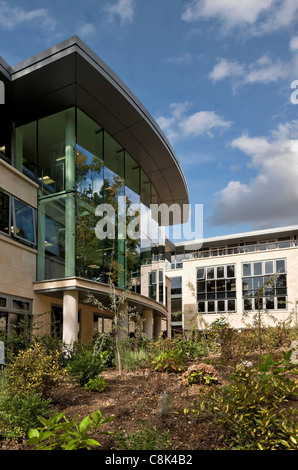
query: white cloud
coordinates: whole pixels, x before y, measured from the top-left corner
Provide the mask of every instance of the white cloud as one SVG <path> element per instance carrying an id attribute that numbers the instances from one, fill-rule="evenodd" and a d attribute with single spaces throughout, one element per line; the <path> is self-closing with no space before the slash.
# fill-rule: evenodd
<path id="1" fill-rule="evenodd" d="M 91 35 L 95 33 L 96 29 L 94 25 L 90 23 L 83 23 L 85 24 L 81 25 L 78 31 L 78 35 L 81 37 L 86 37 Z"/>
<path id="2" fill-rule="evenodd" d="M 287 79 L 293 75 L 293 72 L 296 68 L 294 61 L 291 63 L 285 62 L 279 59 L 273 60 L 272 58 L 265 54 L 254 62 L 249 64 L 241 64 L 236 61 L 230 61 L 223 58 L 218 61 L 209 75 L 210 79 L 215 82 L 228 78 L 232 80 L 234 87 L 237 87 L 241 85 L 258 83 L 267 84 L 276 82 L 282 79 Z"/>
<path id="3" fill-rule="evenodd" d="M 297 223 L 298 208 L 298 162 L 297 158 L 298 150 L 298 120 L 280 126 L 271 134 L 270 138 L 242 136 L 232 142 L 232 147 L 239 150 L 250 157 L 249 167 L 257 172 L 256 177 L 246 184 L 239 181 L 230 181 L 226 187 L 215 195 L 214 208 L 214 213 L 209 221 L 211 225 L 235 225 L 241 223 L 250 223 L 256 228 L 263 228 L 272 226 Z"/>
<path id="4" fill-rule="evenodd" d="M 194 22 L 203 19 L 218 19 L 223 26 L 225 32 L 229 32 L 233 28 L 237 26 L 241 28 L 246 27 L 250 32 L 250 34 L 257 35 L 268 33 L 281 28 L 286 28 L 297 19 L 298 7 L 297 0 L 203 0 L 193 0 L 186 5 L 182 15 L 182 19 L 188 22 Z"/>
<path id="5" fill-rule="evenodd" d="M 109 15 L 111 20 L 115 19 L 116 17 L 120 21 L 120 25 L 124 26 L 122 25 L 128 24 L 132 22 L 134 18 L 134 10 L 135 4 L 134 0 L 117 0 L 117 2 L 112 5 L 110 5 L 105 8 Z"/>
<path id="6" fill-rule="evenodd" d="M 192 61 L 193 57 L 191 53 L 187 52 L 185 52 L 180 55 L 176 56 L 172 56 L 167 59 L 167 62 L 172 64 L 179 65 L 183 65 L 190 64 Z"/>
<path id="7" fill-rule="evenodd" d="M 47 9 L 43 8 L 29 10 L 25 10 L 21 7 L 11 7 L 6 1 L 0 1 L 0 27 L 5 30 L 13 30 L 17 27 L 27 25 L 31 25 L 30 26 L 34 23 L 40 27 L 44 28 L 48 30 L 55 30 L 56 22 Z"/>
<path id="8" fill-rule="evenodd" d="M 190 137 L 195 137 L 206 134 L 212 138 L 214 130 L 225 130 L 229 128 L 232 123 L 223 119 L 223 118 L 213 111 L 200 111 L 186 115 L 192 105 L 188 102 L 184 102 L 182 103 L 173 103 L 170 105 L 171 115 L 168 117 L 161 116 L 156 119 L 158 123 L 169 139 L 172 141 L 183 138 Z"/>
<path id="9" fill-rule="evenodd" d="M 297 51 L 298 49 L 298 36 L 296 36 L 292 38 L 290 42 L 290 46 L 289 44 L 291 50 L 293 51 Z"/>

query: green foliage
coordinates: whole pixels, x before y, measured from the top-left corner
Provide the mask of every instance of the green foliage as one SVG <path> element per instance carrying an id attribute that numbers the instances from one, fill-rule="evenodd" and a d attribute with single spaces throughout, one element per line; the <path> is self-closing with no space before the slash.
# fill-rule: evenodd
<path id="1" fill-rule="evenodd" d="M 120 450 L 167 450 L 171 449 L 171 444 L 169 432 L 168 430 L 161 433 L 160 434 L 156 427 L 152 427 L 150 428 L 143 424 L 143 427 L 134 433 L 127 434 L 121 433 L 117 434 L 115 438 L 117 447 Z"/>
<path id="2" fill-rule="evenodd" d="M 0 422 L 1 434 L 4 438 L 9 439 L 17 440 L 25 437 L 29 428 L 38 425 L 39 420 L 38 419 L 39 416 L 48 417 L 50 414 L 50 407 L 51 399 L 45 400 L 40 395 L 33 393 L 26 394 L 22 393 L 18 393 L 16 394 L 7 394 L 0 399 Z"/>
<path id="3" fill-rule="evenodd" d="M 94 437 L 94 433 L 98 433 L 98 429 L 104 424 L 109 422 L 116 417 L 113 416 L 103 419 L 100 410 L 96 410 L 91 416 L 87 416 L 80 421 L 79 422 L 77 414 L 71 421 L 67 419 L 64 412 L 53 415 L 50 419 L 41 418 L 40 420 L 44 427 L 30 429 L 28 433 L 29 440 L 26 441 L 27 445 L 32 445 L 37 450 L 67 450 L 92 449 L 93 446 L 102 446 Z M 109 432 L 101 432 L 98 434 L 112 434 Z"/>
<path id="4" fill-rule="evenodd" d="M 115 346 L 116 348 L 115 339 L 115 335 L 110 332 L 106 332 L 108 333 L 98 333 L 94 338 L 94 348 L 93 350 L 94 354 L 99 354 L 104 352 L 107 354 L 105 359 L 105 363 L 107 367 L 114 367 L 115 365 Z"/>
<path id="5" fill-rule="evenodd" d="M 218 379 L 217 378 L 217 372 L 212 365 L 203 363 L 199 364 L 196 364 L 189 367 L 182 375 L 182 379 L 183 383 L 187 385 L 198 384 L 209 385 L 212 383 L 216 383 Z"/>
<path id="6" fill-rule="evenodd" d="M 230 384 L 217 390 L 216 389 L 201 391 L 198 401 L 194 410 L 197 414 L 207 414 L 215 419 L 224 431 L 225 442 L 230 448 L 248 450 L 283 450 L 298 449 L 297 422 L 297 410 L 285 406 L 288 399 L 298 391 L 298 381 L 292 378 L 297 372 L 297 367 L 290 362 L 290 353 L 285 353 L 282 361 L 273 360 L 268 354 L 259 365 L 249 366 L 245 363 L 238 365 L 230 376 Z"/>
<path id="7" fill-rule="evenodd" d="M 17 356 L 13 356 L 7 367 L 8 383 L 11 392 L 31 393 L 32 392 L 43 395 L 46 395 L 51 388 L 60 383 L 64 379 L 65 375 L 59 364 L 61 353 L 58 351 L 47 353 L 44 347 L 37 343 L 34 343 L 30 348 L 24 351 L 20 351 Z"/>
<path id="8" fill-rule="evenodd" d="M 175 372 L 182 372 L 185 367 L 185 358 L 183 353 L 178 350 L 165 350 L 156 356 L 151 362 L 153 366 L 156 371 Z"/>
<path id="9" fill-rule="evenodd" d="M 91 391 L 102 392 L 108 388 L 109 386 L 106 380 L 101 376 L 97 376 L 99 377 L 89 379 L 87 383 L 84 384 L 84 388 L 85 388 Z"/>
<path id="10" fill-rule="evenodd" d="M 83 348 L 72 356 L 69 361 L 66 368 L 68 373 L 73 380 L 77 382 L 83 387 L 90 379 L 94 379 L 106 369 L 105 360 L 109 352 L 102 352 L 95 354 L 91 351 Z"/>

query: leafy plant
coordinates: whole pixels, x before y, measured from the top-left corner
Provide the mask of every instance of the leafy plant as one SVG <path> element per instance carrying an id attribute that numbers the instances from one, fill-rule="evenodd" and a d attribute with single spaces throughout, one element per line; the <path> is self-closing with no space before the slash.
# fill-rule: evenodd
<path id="1" fill-rule="evenodd" d="M 50 413 L 50 405 L 51 401 L 50 399 L 46 400 L 39 395 L 34 393 L 25 394 L 21 393 L 13 394 L 6 393 L 6 395 L 1 397 L 0 402 L 0 412 L 1 434 L 4 438 L 9 439 L 17 440 L 25 437 L 29 428 L 38 425 L 39 419 L 38 421 L 38 416 L 49 417 Z"/>
<path id="2" fill-rule="evenodd" d="M 217 372 L 212 365 L 203 363 L 199 364 L 196 364 L 189 367 L 182 375 L 182 382 L 187 385 L 198 384 L 205 384 L 209 385 L 212 383 L 216 383 L 218 379 L 217 376 Z"/>
<path id="3" fill-rule="evenodd" d="M 94 437 L 94 434 L 98 432 L 98 428 L 114 419 L 115 415 L 103 419 L 100 410 L 96 410 L 91 416 L 87 416 L 79 422 L 77 414 L 72 420 L 68 420 L 65 416 L 65 412 L 59 413 L 54 415 L 49 419 L 39 418 L 44 427 L 30 429 L 28 433 L 29 440 L 25 441 L 28 446 L 32 445 L 37 450 L 69 450 L 90 449 L 94 446 L 102 446 Z M 113 434 L 110 432 L 105 432 L 103 431 L 99 434 Z"/>
<path id="4" fill-rule="evenodd" d="M 46 395 L 50 389 L 62 381 L 65 377 L 65 373 L 61 368 L 59 363 L 61 352 L 57 351 L 47 353 L 44 347 L 37 343 L 34 343 L 30 348 L 24 351 L 20 351 L 17 356 L 13 356 L 11 362 L 7 365 L 8 383 L 11 392 L 31 393 L 32 392 L 43 395 Z"/>
<path id="5" fill-rule="evenodd" d="M 69 375 L 77 382 L 83 387 L 90 379 L 94 379 L 106 369 L 105 360 L 107 356 L 108 352 L 102 352 L 95 354 L 91 351 L 82 349 L 81 351 L 74 353 L 74 354 L 69 361 L 66 368 Z"/>
<path id="6" fill-rule="evenodd" d="M 109 386 L 104 377 L 100 376 L 95 378 L 89 379 L 89 381 L 88 382 L 84 384 L 84 388 L 85 388 L 91 391 L 102 392 L 108 388 Z"/>
<path id="7" fill-rule="evenodd" d="M 134 433 L 125 434 L 123 433 L 118 433 L 115 438 L 117 447 L 121 450 L 167 450 L 171 449 L 170 434 L 168 430 L 161 433 L 159 433 L 156 427 L 149 428 L 144 423 L 143 427 Z"/>
<path id="8" fill-rule="evenodd" d="M 178 350 L 165 350 L 156 356 L 151 362 L 155 370 L 159 371 L 172 372 L 182 372 L 185 367 L 184 359 L 185 361 L 184 355 Z"/>
<path id="9" fill-rule="evenodd" d="M 285 406 L 287 399 L 298 392 L 298 381 L 291 378 L 293 374 L 297 374 L 297 369 L 289 360 L 289 354 L 285 353 L 282 361 L 273 361 L 269 354 L 264 358 L 261 364 L 253 366 L 245 364 L 237 366 L 230 377 L 230 384 L 217 390 L 214 388 L 207 391 L 201 391 L 198 401 L 193 411 L 198 414 L 207 414 L 214 419 L 223 428 L 225 441 L 229 447 L 236 449 L 251 450 L 281 450 L 298 449 L 297 422 L 297 410 Z"/>

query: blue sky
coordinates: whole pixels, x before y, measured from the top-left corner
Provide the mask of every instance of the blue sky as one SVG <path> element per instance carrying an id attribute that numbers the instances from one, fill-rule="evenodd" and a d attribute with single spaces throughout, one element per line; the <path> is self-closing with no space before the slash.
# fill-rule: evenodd
<path id="1" fill-rule="evenodd" d="M 71 36 L 76 34 L 104 60 L 128 86 L 158 122 L 171 143 L 180 161 L 188 183 L 191 205 L 203 204 L 204 217 L 203 236 L 208 237 L 257 229 L 297 224 L 298 200 L 298 105 L 291 101 L 291 83 L 298 79 L 298 0 L 86 0 L 84 1 L 0 0 L 0 54 L 11 66 Z"/>

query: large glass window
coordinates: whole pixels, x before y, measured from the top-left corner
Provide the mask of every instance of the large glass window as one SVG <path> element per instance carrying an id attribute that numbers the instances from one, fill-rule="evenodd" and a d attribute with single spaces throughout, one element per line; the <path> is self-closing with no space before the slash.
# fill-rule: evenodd
<path id="1" fill-rule="evenodd" d="M 30 207 L 24 203 L 14 198 L 13 203 L 13 232 L 15 237 L 35 245 L 36 242 L 35 237 L 35 219 L 34 208 Z"/>
<path id="2" fill-rule="evenodd" d="M 235 269 L 235 265 L 223 265 L 219 266 L 215 266 L 199 268 L 197 270 L 197 304 L 198 312 L 203 313 L 234 312 L 236 309 L 236 286 Z"/>
<path id="3" fill-rule="evenodd" d="M 15 147 L 15 165 L 18 170 L 22 172 L 31 179 L 36 180 L 37 160 L 37 122 L 33 122 L 16 128 Z"/>
<path id="4" fill-rule="evenodd" d="M 243 264 L 242 267 L 242 286 L 244 302 L 244 311 L 250 311 L 257 310 L 258 308 L 272 310 L 285 309 L 287 302 L 287 285 L 286 264 L 284 259 L 279 260 L 269 260 Z M 257 301 L 259 298 L 259 304 Z"/>

